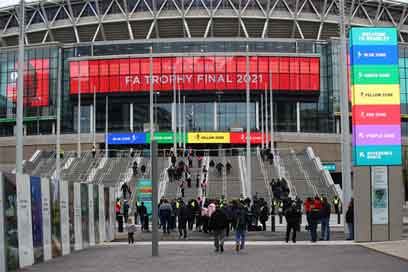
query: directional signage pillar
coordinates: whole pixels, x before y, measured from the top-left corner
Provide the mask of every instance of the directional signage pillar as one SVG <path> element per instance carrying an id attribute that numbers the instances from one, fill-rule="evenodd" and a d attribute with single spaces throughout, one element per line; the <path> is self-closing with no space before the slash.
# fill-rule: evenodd
<path id="1" fill-rule="evenodd" d="M 401 165 L 401 138 L 400 115 L 400 93 L 399 78 L 397 33 L 395 28 L 352 28 L 350 32 L 351 82 L 353 94 L 352 101 L 353 141 L 353 153 L 355 166 L 394 165 Z"/>

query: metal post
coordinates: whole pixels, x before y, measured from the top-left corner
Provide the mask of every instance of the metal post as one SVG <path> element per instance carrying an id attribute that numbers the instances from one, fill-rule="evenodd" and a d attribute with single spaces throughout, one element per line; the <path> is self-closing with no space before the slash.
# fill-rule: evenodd
<path id="1" fill-rule="evenodd" d="M 152 58 L 153 50 L 151 45 L 150 50 L 150 76 L 149 80 L 150 90 L 150 100 L 149 98 L 150 104 L 150 138 L 153 139 L 154 129 L 154 118 L 153 99 L 154 99 L 153 94 L 154 90 L 153 89 L 153 56 Z"/>
<path id="2" fill-rule="evenodd" d="M 218 108 L 219 104 L 218 106 L 217 101 L 214 101 L 214 116 L 213 114 L 214 118 L 214 127 L 213 125 L 214 131 L 218 131 Z"/>
<path id="3" fill-rule="evenodd" d="M 176 104 L 177 106 L 176 98 L 177 100 L 176 93 L 176 80 L 175 67 L 173 64 L 173 96 L 172 115 L 172 121 L 173 139 L 173 145 L 174 153 L 175 157 L 177 153 L 177 111 Z"/>
<path id="4" fill-rule="evenodd" d="M 157 148 L 157 143 L 153 136 L 151 143 L 151 157 L 152 189 L 152 245 L 152 256 L 156 258 L 159 254 L 159 247 L 158 243 L 159 239 L 158 230 L 158 187 L 159 179 L 158 181 Z"/>
<path id="5" fill-rule="evenodd" d="M 266 148 L 269 148 L 269 141 L 268 137 L 269 133 L 269 125 L 268 120 L 269 116 L 268 111 L 268 96 L 266 91 L 263 95 L 264 95 L 265 101 L 263 102 L 265 102 L 264 106 L 265 110 L 265 131 L 267 136 L 265 140 L 266 144 L 265 143 Z"/>
<path id="6" fill-rule="evenodd" d="M 264 108 L 263 95 L 261 95 L 261 109 L 260 107 L 261 113 L 261 146 L 263 150 L 265 146 L 264 143 L 265 140 L 264 135 Z"/>
<path id="7" fill-rule="evenodd" d="M 77 115 L 77 157 L 80 158 L 81 156 L 81 83 L 80 66 L 78 62 L 78 92 Z"/>
<path id="8" fill-rule="evenodd" d="M 300 124 L 300 102 L 298 102 L 300 101 L 296 102 L 296 131 L 299 133 L 301 129 Z"/>
<path id="9" fill-rule="evenodd" d="M 340 19 L 340 54 L 339 58 L 340 70 L 340 97 L 341 119 L 341 136 L 342 142 L 341 148 L 342 174 L 343 196 L 343 207 L 347 207 L 351 197 L 351 156 L 350 139 L 348 94 L 347 65 L 346 61 L 347 57 L 346 36 L 345 13 L 345 4 L 344 0 L 340 0 Z M 344 224 L 345 234 L 347 231 L 346 223 Z M 345 212 L 343 212 L 344 216 L 345 218 Z"/>
<path id="10" fill-rule="evenodd" d="M 59 180 L 60 178 L 60 138 L 61 116 L 61 95 L 62 73 L 62 49 L 59 49 L 58 56 L 58 64 L 57 87 L 57 110 L 56 115 L 57 119 L 56 136 L 56 179 Z"/>
<path id="11" fill-rule="evenodd" d="M 183 121 L 183 148 L 185 151 L 186 147 L 186 143 L 185 139 L 186 135 L 186 110 L 185 106 L 186 108 L 185 101 L 185 97 L 183 94 L 183 117 L 182 115 Z"/>
<path id="12" fill-rule="evenodd" d="M 92 114 L 93 120 L 93 132 L 92 130 L 93 136 L 93 147 L 97 148 L 96 147 L 96 88 L 94 85 L 93 92 L 93 110 Z"/>
<path id="13" fill-rule="evenodd" d="M 129 106 L 129 114 L 130 118 L 129 116 L 130 121 L 129 119 L 130 123 L 129 125 L 130 127 L 130 131 L 133 132 L 134 130 L 134 116 L 133 103 L 130 103 Z"/>
<path id="14" fill-rule="evenodd" d="M 245 78 L 246 84 L 246 127 L 247 125 L 246 134 L 246 164 L 247 170 L 247 187 L 248 197 L 252 198 L 251 185 L 250 187 L 251 179 L 251 155 L 250 134 L 251 131 L 250 126 L 250 87 L 249 66 L 249 49 L 247 44 L 246 49 L 246 74 Z"/>
<path id="15" fill-rule="evenodd" d="M 181 125 L 181 98 L 180 85 L 178 85 L 178 111 L 177 109 L 178 117 L 178 124 L 177 126 L 179 138 L 179 148 L 182 148 L 182 140 Z M 184 155 L 184 150 L 183 153 Z"/>
<path id="16" fill-rule="evenodd" d="M 17 94 L 17 101 L 16 105 L 17 109 L 16 118 L 16 174 L 23 174 L 23 110 L 24 78 L 24 70 L 25 66 L 24 53 L 24 47 L 25 25 L 25 9 L 24 0 L 20 0 L 20 26 L 19 33 L 18 56 L 18 71 Z"/>
<path id="17" fill-rule="evenodd" d="M 269 74 L 270 75 L 269 77 L 270 87 L 269 85 L 270 91 L 270 136 L 271 148 L 271 152 L 273 152 L 274 148 L 274 113 L 273 102 L 273 98 L 272 79 L 272 73 L 270 69 Z"/>
<path id="18" fill-rule="evenodd" d="M 109 118 L 109 98 L 110 97 L 106 96 L 105 101 L 105 156 L 106 158 L 110 157 L 108 155 L 109 148 L 108 150 L 108 128 L 109 122 L 108 124 Z"/>

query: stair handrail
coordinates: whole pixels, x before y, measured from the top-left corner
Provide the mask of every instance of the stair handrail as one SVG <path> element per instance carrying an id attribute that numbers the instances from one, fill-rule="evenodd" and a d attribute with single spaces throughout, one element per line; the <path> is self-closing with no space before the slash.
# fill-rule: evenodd
<path id="1" fill-rule="evenodd" d="M 260 164 L 261 170 L 263 177 L 265 185 L 268 194 L 269 200 L 270 198 L 270 203 L 272 203 L 272 195 L 271 188 L 269 183 L 269 179 L 268 172 L 266 171 L 264 162 L 262 158 L 261 157 L 260 150 L 258 146 L 257 151 L 257 153 L 256 151 L 258 161 Z"/>
<path id="2" fill-rule="evenodd" d="M 302 163 L 301 162 L 293 149 L 291 149 L 291 153 L 293 157 L 294 157 L 297 164 L 300 170 L 303 174 L 305 177 L 306 181 L 308 184 L 312 189 L 314 193 L 314 194 L 319 196 L 319 193 L 316 188 L 314 184 L 310 181 L 310 177 L 306 170 L 304 168 Z"/>

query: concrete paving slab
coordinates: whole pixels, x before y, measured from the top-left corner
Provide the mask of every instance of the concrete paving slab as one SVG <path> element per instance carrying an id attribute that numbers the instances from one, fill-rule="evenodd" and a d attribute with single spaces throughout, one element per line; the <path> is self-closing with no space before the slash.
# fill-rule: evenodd
<path id="1" fill-rule="evenodd" d="M 408 260 L 408 240 L 402 240 L 398 241 L 392 241 L 373 243 L 362 243 L 361 245 L 367 248 L 369 248 L 385 254 L 398 257 L 403 259 Z M 407 266 L 407 270 L 408 272 L 408 268 Z"/>
<path id="2" fill-rule="evenodd" d="M 160 257 L 151 257 L 151 247 L 147 245 L 132 245 L 114 244 L 97 247 L 77 252 L 65 257 L 57 258 L 46 263 L 36 265 L 21 271 L 34 272 L 54 272 L 58 271 L 71 272 L 125 272 L 134 271 L 143 272 L 147 271 L 156 272 L 198 272 L 205 271 L 246 272 L 250 271 L 263 272 L 317 272 L 321 271 L 340 272 L 382 272 L 386 271 L 399 272 L 408 272 L 408 261 L 385 255 L 363 247 L 354 245 L 328 245 L 314 246 L 306 245 L 298 246 L 276 245 L 263 245 L 249 244 L 245 250 L 239 253 L 235 253 L 232 244 L 226 244 L 224 254 L 215 253 L 213 247 L 210 243 L 205 245 L 192 245 L 187 243 L 175 245 L 160 245 Z"/>

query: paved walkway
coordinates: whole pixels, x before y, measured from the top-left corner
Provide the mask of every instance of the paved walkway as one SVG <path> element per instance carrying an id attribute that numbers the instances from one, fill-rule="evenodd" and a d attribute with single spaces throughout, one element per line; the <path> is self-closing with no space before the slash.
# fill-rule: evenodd
<path id="1" fill-rule="evenodd" d="M 399 257 L 408 261 L 408 240 L 402 240 L 400 241 L 379 242 L 377 243 L 367 243 L 361 244 L 361 245 L 374 250 L 390 255 Z M 407 270 L 408 272 L 408 268 L 407 266 Z"/>
<path id="2" fill-rule="evenodd" d="M 215 253 L 212 246 L 208 243 L 189 242 L 176 244 L 163 242 L 160 247 L 160 257 L 155 258 L 151 257 L 151 247 L 146 243 L 130 246 L 119 243 L 114 243 L 74 253 L 68 256 L 58 258 L 46 263 L 35 265 L 22 271 L 43 272 L 54 272 L 58 271 L 71 272 L 124 272 L 135 271 L 142 272 L 146 271 L 159 272 L 164 271 L 169 272 L 214 271 L 237 272 L 241 271 L 272 272 L 292 271 L 313 272 L 382 272 L 386 271 L 399 272 L 408 272 L 408 261 L 383 254 L 357 245 L 346 244 L 322 245 L 310 245 L 305 242 L 301 245 L 284 245 L 256 242 L 249 244 L 246 250 L 238 254 L 233 251 L 233 243 L 228 243 L 225 247 L 226 251 L 222 254 Z"/>

